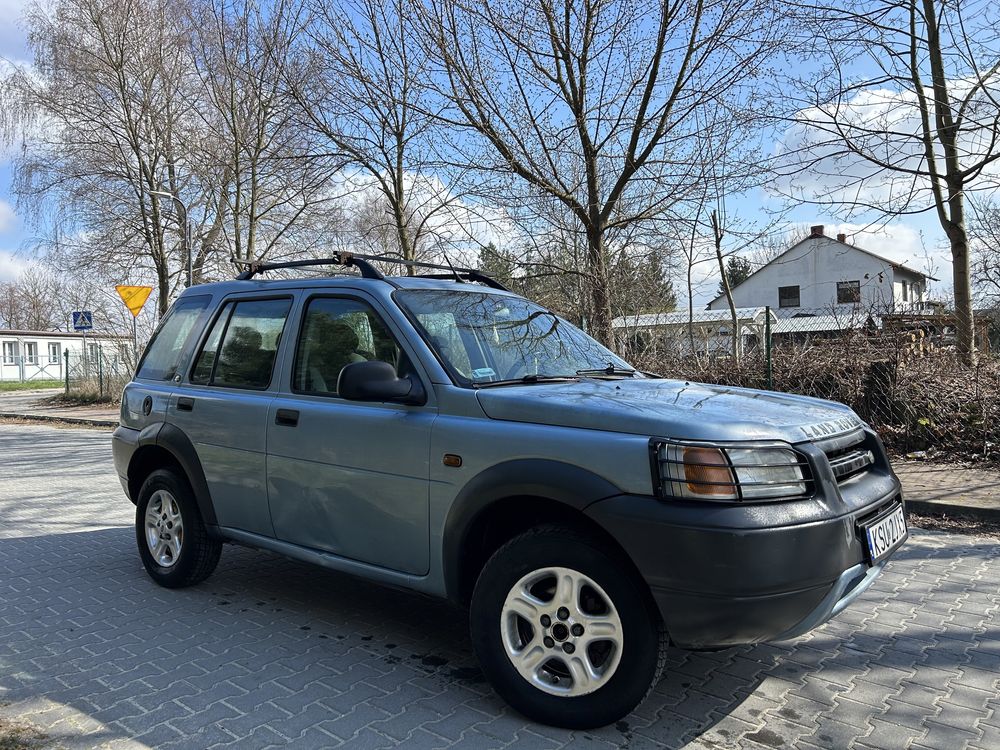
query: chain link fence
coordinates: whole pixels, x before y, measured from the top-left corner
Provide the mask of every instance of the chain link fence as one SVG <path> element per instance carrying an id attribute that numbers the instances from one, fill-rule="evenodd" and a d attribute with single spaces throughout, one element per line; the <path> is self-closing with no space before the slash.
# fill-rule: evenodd
<path id="1" fill-rule="evenodd" d="M 736 327 L 729 309 L 639 316 L 616 320 L 618 344 L 632 362 L 643 369 L 687 380 L 797 393 L 846 403 L 873 426 L 894 452 L 934 451 L 964 459 L 1000 459 L 1000 359 L 991 349 L 991 320 L 984 315 L 974 324 L 978 354 L 975 364 L 968 364 L 958 351 L 955 316 L 942 311 L 892 312 L 858 308 L 796 310 L 792 315 L 766 308 L 738 308 Z"/>
<path id="2" fill-rule="evenodd" d="M 89 347 L 87 351 L 67 351 L 63 353 L 62 380 L 66 395 L 83 400 L 103 401 L 104 400 L 117 401 L 120 397 L 122 390 L 132 377 L 135 362 L 133 353 L 128 348 L 98 345 Z"/>

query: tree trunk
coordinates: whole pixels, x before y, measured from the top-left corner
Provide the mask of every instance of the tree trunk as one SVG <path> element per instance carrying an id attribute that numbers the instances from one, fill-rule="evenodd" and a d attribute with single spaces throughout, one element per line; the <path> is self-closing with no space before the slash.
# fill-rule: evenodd
<path id="1" fill-rule="evenodd" d="M 592 306 L 591 324 L 589 333 L 601 343 L 611 349 L 615 349 L 612 328 L 612 316 L 609 292 L 609 283 L 603 233 L 599 228 L 588 228 L 587 233 L 588 246 L 587 251 L 589 271 L 590 294 Z"/>
<path id="2" fill-rule="evenodd" d="M 976 364 L 975 330 L 970 277 L 970 263 L 967 233 L 963 224 L 955 224 L 949 232 L 953 269 L 954 303 L 958 353 L 967 365 L 972 366 Z"/>
<path id="3" fill-rule="evenodd" d="M 731 336 L 732 355 L 737 363 L 740 358 L 740 339 L 737 313 L 730 286 L 721 249 L 721 245 L 723 237 L 723 231 L 718 219 L 717 212 L 713 210 L 711 214 L 711 221 L 715 245 L 715 251 L 722 278 L 722 285 L 730 312 L 732 328 Z"/>

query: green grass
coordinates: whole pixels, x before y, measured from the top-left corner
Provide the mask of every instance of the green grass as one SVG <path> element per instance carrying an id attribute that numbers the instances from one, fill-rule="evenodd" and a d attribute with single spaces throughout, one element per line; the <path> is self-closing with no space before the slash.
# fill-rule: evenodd
<path id="1" fill-rule="evenodd" d="M 64 382 L 59 380 L 32 380 L 23 382 L 13 381 L 0 381 L 0 392 L 4 392 L 64 387 Z"/>

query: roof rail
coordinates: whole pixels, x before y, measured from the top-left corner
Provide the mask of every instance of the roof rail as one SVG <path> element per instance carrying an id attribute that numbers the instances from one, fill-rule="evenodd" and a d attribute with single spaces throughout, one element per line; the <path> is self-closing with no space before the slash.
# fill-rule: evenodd
<path id="1" fill-rule="evenodd" d="M 388 281 L 382 272 L 373 266 L 369 261 L 375 261 L 400 265 L 408 267 L 432 269 L 447 272 L 436 274 L 427 274 L 422 278 L 450 278 L 459 282 L 468 281 L 478 282 L 495 289 L 509 291 L 504 285 L 477 269 L 454 267 L 450 264 L 445 265 L 381 256 L 339 252 L 328 258 L 275 262 L 248 261 L 231 258 L 233 265 L 245 266 L 245 270 L 238 274 L 237 280 L 248 280 L 260 273 L 276 269 L 334 265 L 358 268 L 364 278 Z"/>

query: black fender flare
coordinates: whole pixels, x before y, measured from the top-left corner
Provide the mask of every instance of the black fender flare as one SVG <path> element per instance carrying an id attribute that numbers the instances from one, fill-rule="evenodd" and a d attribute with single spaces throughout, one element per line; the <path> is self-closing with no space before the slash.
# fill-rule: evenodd
<path id="1" fill-rule="evenodd" d="M 217 527 L 217 520 L 204 471 L 194 445 L 184 432 L 172 424 L 162 422 L 154 425 L 149 425 L 140 432 L 137 443 L 138 447 L 153 446 L 164 450 L 170 454 L 186 475 L 196 500 L 204 523 L 209 527 Z M 130 461 L 129 473 L 132 468 Z"/>
<path id="2" fill-rule="evenodd" d="M 458 494 L 450 508 L 444 525 L 442 543 L 442 560 L 445 588 L 449 598 L 458 599 L 461 586 L 463 544 L 467 531 L 481 512 L 506 498 L 521 496 L 545 498 L 581 511 L 594 502 L 620 494 L 621 490 L 606 479 L 584 468 L 564 462 L 550 459 L 514 459 L 487 468 L 468 481 Z"/>

